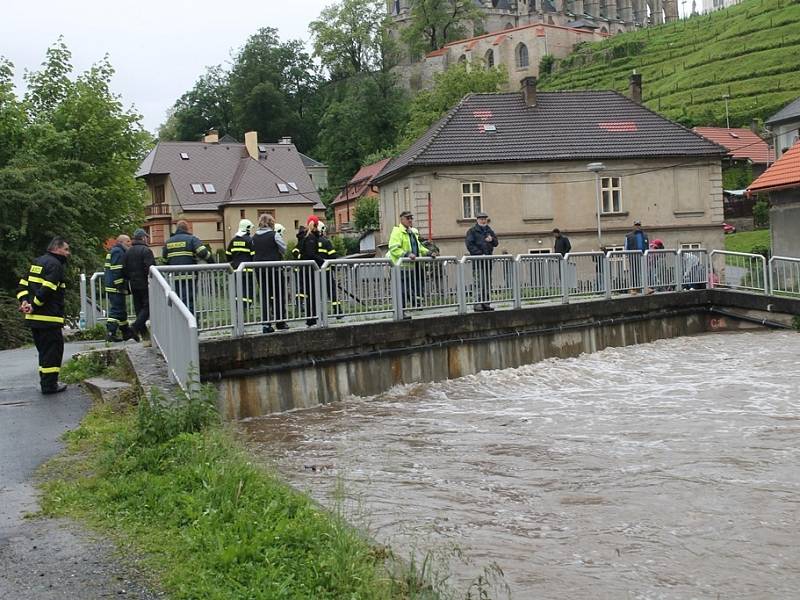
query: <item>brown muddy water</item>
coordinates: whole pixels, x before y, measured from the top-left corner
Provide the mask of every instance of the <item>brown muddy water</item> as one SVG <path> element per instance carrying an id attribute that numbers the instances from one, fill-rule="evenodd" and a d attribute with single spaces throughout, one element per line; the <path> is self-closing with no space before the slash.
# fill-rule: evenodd
<path id="1" fill-rule="evenodd" d="M 340 481 L 352 521 L 367 526 L 376 540 L 391 545 L 399 556 L 433 554 L 452 572 L 451 584 L 460 598 L 489 564 L 501 568 L 509 590 L 494 587 L 492 597 L 544 599 L 719 599 L 800 598 L 800 334 L 791 332 L 748 332 L 685 337 L 475 375 L 439 383 L 400 386 L 380 395 L 307 410 L 255 419 L 241 424 L 260 459 L 273 465 L 290 482 L 330 507 Z M 446 549 L 457 547 L 464 557 L 457 559 Z"/>

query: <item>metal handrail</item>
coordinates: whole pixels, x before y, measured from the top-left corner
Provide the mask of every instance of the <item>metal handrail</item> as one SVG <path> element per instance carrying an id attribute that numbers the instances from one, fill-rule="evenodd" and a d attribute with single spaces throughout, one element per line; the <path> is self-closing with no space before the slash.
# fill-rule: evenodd
<path id="1" fill-rule="evenodd" d="M 769 293 L 769 281 L 766 259 L 763 255 L 720 250 L 712 250 L 709 254 L 710 277 L 714 286 L 752 292 Z M 745 274 L 740 274 L 738 281 L 728 280 L 727 275 L 724 269 L 718 271 L 715 267 L 714 260 L 715 256 L 722 256 L 725 260 L 724 266 L 744 270 Z M 726 257 L 742 259 L 737 264 L 729 265 Z M 754 271 L 753 263 L 760 263 L 759 271 Z M 757 285 L 760 278 L 761 285 Z M 748 286 L 748 276 L 750 280 Z"/>
<path id="2" fill-rule="evenodd" d="M 772 256 L 769 260 L 768 272 L 769 278 L 769 290 L 771 294 L 794 295 L 800 296 L 800 258 L 787 257 L 783 256 Z M 779 263 L 782 267 L 778 273 L 778 267 Z"/>

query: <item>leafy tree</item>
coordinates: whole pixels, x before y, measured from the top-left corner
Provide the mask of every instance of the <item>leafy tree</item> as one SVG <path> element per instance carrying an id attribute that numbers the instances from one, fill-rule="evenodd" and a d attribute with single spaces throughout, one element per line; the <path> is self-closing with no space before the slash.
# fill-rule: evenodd
<path id="1" fill-rule="evenodd" d="M 411 103 L 409 121 L 398 149 L 400 152 L 408 147 L 432 125 L 458 103 L 466 94 L 477 93 L 496 92 L 507 80 L 507 73 L 503 67 L 496 67 L 488 69 L 472 64 L 468 71 L 466 63 L 459 63 L 436 75 L 433 88 L 418 93 Z"/>
<path id="2" fill-rule="evenodd" d="M 380 229 L 379 206 L 379 202 L 377 197 L 368 197 L 360 200 L 356 207 L 354 218 L 354 225 L 357 231 L 376 230 Z"/>
<path id="3" fill-rule="evenodd" d="M 192 140 L 211 129 L 217 129 L 221 135 L 231 132 L 233 125 L 233 112 L 228 72 L 223 69 L 221 64 L 208 68 L 205 74 L 200 77 L 193 88 L 182 96 L 174 105 L 166 122 L 159 130 L 159 138 L 163 140 Z"/>
<path id="4" fill-rule="evenodd" d="M 449 42 L 466 37 L 472 32 L 479 30 L 482 24 L 482 14 L 474 0 L 411 0 L 410 23 L 403 31 L 401 36 L 412 53 L 426 53 L 439 49 Z"/>
<path id="5" fill-rule="evenodd" d="M 60 40 L 48 50 L 42 69 L 27 76 L 28 90 L 22 101 L 18 100 L 9 84 L 11 68 L 7 61 L 0 61 L 0 131 L 10 134 L 0 147 L 0 249 L 7 267 L 0 275 L 0 290 L 12 292 L 31 259 L 42 252 L 53 235 L 62 235 L 70 241 L 73 251 L 71 263 L 73 282 L 78 269 L 92 269 L 102 262 L 103 240 L 142 223 L 143 189 L 133 176 L 151 140 L 140 124 L 140 116 L 123 108 L 119 98 L 110 91 L 109 83 L 114 71 L 106 58 L 73 79 L 69 52 Z"/>
<path id="6" fill-rule="evenodd" d="M 343 0 L 339 3 L 326 7 L 320 14 L 318 19 L 310 23 L 309 28 L 314 38 L 314 54 L 335 80 L 366 72 L 387 70 L 389 66 L 389 44 L 386 27 L 388 16 L 381 0 Z"/>

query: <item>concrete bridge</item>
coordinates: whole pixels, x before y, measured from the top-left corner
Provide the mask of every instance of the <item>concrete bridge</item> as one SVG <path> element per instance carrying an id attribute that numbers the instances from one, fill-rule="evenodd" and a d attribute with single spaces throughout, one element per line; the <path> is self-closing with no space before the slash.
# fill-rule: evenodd
<path id="1" fill-rule="evenodd" d="M 762 256 L 725 252 L 659 250 L 643 253 L 625 252 L 477 257 L 449 257 L 392 263 L 384 259 L 334 260 L 319 267 L 309 260 L 243 264 L 234 272 L 228 264 L 152 268 L 150 281 L 151 327 L 154 343 L 166 359 L 173 377 L 186 389 L 199 381 L 213 383 L 219 390 L 220 411 L 228 419 L 238 419 L 336 401 L 351 395 L 375 395 L 397 384 L 436 381 L 494 369 L 514 367 L 542 360 L 683 335 L 748 327 L 792 327 L 800 313 L 800 259 L 775 257 L 768 263 Z M 84 310 L 94 313 L 89 323 L 103 317 L 96 275 L 85 285 Z M 286 331 L 263 334 L 279 322 L 290 325 Z"/>

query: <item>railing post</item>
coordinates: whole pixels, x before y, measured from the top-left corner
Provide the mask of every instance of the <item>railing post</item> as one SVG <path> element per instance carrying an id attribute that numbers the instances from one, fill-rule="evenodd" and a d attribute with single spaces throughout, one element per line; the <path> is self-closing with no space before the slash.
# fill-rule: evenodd
<path id="1" fill-rule="evenodd" d="M 321 268 L 317 267 L 314 271 L 317 285 L 315 287 L 316 304 L 318 313 L 317 317 L 318 323 L 321 327 L 328 327 L 328 313 L 327 300 L 328 296 L 327 289 L 327 278 Z"/>
<path id="2" fill-rule="evenodd" d="M 611 269 L 610 260 L 608 254 L 603 254 L 602 258 L 600 262 L 602 273 L 603 280 L 603 284 L 605 288 L 605 299 L 612 299 L 611 278 Z"/>
<path id="3" fill-rule="evenodd" d="M 391 272 L 392 301 L 394 316 L 394 320 L 398 321 L 403 319 L 403 301 L 402 294 L 401 271 L 401 264 L 403 259 L 399 259 L 397 263 L 392 266 Z"/>
<path id="4" fill-rule="evenodd" d="M 86 278 L 85 273 L 81 273 L 79 278 L 80 296 L 80 304 L 79 327 L 82 330 L 86 328 L 88 323 L 88 302 L 86 297 L 87 291 Z"/>
<path id="5" fill-rule="evenodd" d="M 87 318 L 87 326 L 94 327 L 97 323 L 97 311 L 98 309 L 96 301 L 96 279 L 93 274 L 90 280 L 89 288 L 89 292 L 91 300 L 91 317 Z"/>
<path id="6" fill-rule="evenodd" d="M 641 255 L 639 256 L 641 268 L 640 267 L 641 280 L 641 293 L 645 294 L 649 278 L 649 272 L 648 263 L 646 255 L 647 251 L 641 251 Z"/>
<path id="7" fill-rule="evenodd" d="M 766 258 L 762 255 L 760 255 L 760 259 L 762 264 L 763 282 L 765 295 L 770 295 L 771 291 L 771 287 L 768 279 L 768 275 Z"/>
<path id="8" fill-rule="evenodd" d="M 241 263 L 229 278 L 229 290 L 231 310 L 232 328 L 233 337 L 240 337 L 244 335 L 244 303 L 243 266 Z"/>
<path id="9" fill-rule="evenodd" d="M 559 260 L 559 266 L 560 278 L 562 297 L 562 304 L 569 304 L 569 287 L 567 279 L 567 262 L 563 256 Z"/>
<path id="10" fill-rule="evenodd" d="M 466 302 L 466 280 L 464 271 L 466 263 L 464 256 L 457 262 L 457 279 L 458 301 L 458 314 L 466 314 L 467 309 Z"/>
<path id="11" fill-rule="evenodd" d="M 517 309 L 521 308 L 522 304 L 521 287 L 521 261 L 519 255 L 512 260 L 512 282 L 513 304 L 514 308 Z"/>
<path id="12" fill-rule="evenodd" d="M 768 269 L 767 275 L 768 273 L 769 290 L 768 294 L 771 295 L 774 293 L 775 285 L 774 286 L 773 262 L 775 257 L 774 256 L 769 259 L 767 270 Z"/>

